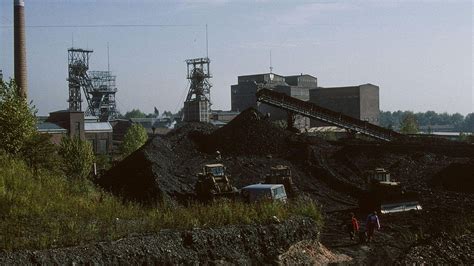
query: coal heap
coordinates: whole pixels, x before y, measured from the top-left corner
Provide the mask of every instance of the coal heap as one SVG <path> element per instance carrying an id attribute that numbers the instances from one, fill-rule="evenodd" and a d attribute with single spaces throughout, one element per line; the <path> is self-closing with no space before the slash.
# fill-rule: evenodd
<path id="1" fill-rule="evenodd" d="M 290 149 L 289 137 L 295 134 L 275 126 L 255 109 L 251 108 L 246 110 L 225 126 L 216 130 L 211 124 L 197 123 L 188 123 L 162 137 L 157 136 L 108 171 L 99 179 L 98 184 L 102 187 L 125 199 L 145 203 L 159 202 L 169 199 L 180 201 L 186 201 L 194 196 L 194 186 L 197 180 L 196 174 L 201 171 L 204 164 L 216 163 L 216 151 L 220 151 L 223 156 L 224 163 L 235 177 L 233 181 L 237 186 L 260 181 L 264 175 L 274 163 L 272 158 L 278 157 L 278 155 L 287 154 Z M 256 161 L 261 162 L 255 166 Z"/>
<path id="2" fill-rule="evenodd" d="M 228 124 L 209 135 L 201 145 L 202 149 L 208 152 L 218 150 L 224 154 L 235 155 L 273 155 L 286 153 L 290 147 L 288 142 L 288 138 L 292 133 L 276 126 L 254 108 L 248 108 L 235 118 Z"/>
<path id="3" fill-rule="evenodd" d="M 437 174 L 435 176 L 432 180 L 432 184 L 439 187 L 440 186 L 447 190 L 468 193 L 474 193 L 474 159 L 469 162 L 465 163 L 452 163 Z"/>
<path id="4" fill-rule="evenodd" d="M 142 147 L 133 153 L 108 171 L 97 181 L 100 186 L 125 199 L 146 203 L 160 202 L 170 198 L 176 198 L 180 199 L 193 192 L 196 179 L 196 174 L 200 169 L 202 164 L 206 159 L 206 155 L 199 152 L 196 147 L 190 136 L 197 133 L 202 134 L 208 134 L 215 128 L 208 124 L 194 123 L 190 123 L 170 133 L 163 137 L 157 136 L 150 140 Z"/>

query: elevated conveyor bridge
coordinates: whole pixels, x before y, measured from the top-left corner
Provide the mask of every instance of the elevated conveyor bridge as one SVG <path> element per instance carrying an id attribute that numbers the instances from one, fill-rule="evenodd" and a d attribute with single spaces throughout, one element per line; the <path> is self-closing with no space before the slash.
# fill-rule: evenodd
<path id="1" fill-rule="evenodd" d="M 402 137 L 403 135 L 392 130 L 377 126 L 366 121 L 363 121 L 319 106 L 313 103 L 300 100 L 282 93 L 276 92 L 266 88 L 262 88 L 256 93 L 257 101 L 297 114 L 321 121 L 347 130 L 350 132 L 357 132 L 380 140 L 389 141 Z"/>

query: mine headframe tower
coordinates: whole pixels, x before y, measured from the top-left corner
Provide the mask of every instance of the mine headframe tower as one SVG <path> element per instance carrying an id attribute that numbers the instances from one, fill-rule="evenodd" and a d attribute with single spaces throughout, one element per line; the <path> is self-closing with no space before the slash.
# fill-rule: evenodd
<path id="1" fill-rule="evenodd" d="M 186 59 L 187 67 L 187 78 L 190 82 L 190 85 L 183 110 L 184 116 L 183 120 L 187 122 L 209 122 L 211 101 L 210 103 L 210 89 L 212 86 L 209 80 L 212 77 L 210 71 L 210 59 L 206 57 L 207 58 Z"/>
<path id="2" fill-rule="evenodd" d="M 92 86 L 93 89 L 88 91 L 90 97 L 90 101 L 88 99 L 89 107 L 86 113 L 91 115 L 98 116 L 101 121 L 108 121 L 116 118 L 117 114 L 115 96 L 116 91 L 117 93 L 116 82 L 116 76 L 112 75 L 110 71 L 90 71 L 89 76 L 91 80 Z"/>
<path id="3" fill-rule="evenodd" d="M 87 72 L 89 68 L 89 60 L 90 56 L 93 51 L 89 50 L 70 48 L 68 51 L 68 72 L 69 94 L 69 99 L 68 99 L 70 111 L 82 111 L 82 105 L 81 88 L 87 87 L 90 84 L 86 84 L 89 80 Z M 85 93 L 86 98 L 89 96 Z"/>
<path id="4" fill-rule="evenodd" d="M 115 84 L 116 77 L 112 75 L 110 71 L 89 71 L 89 61 L 92 50 L 88 50 L 72 48 L 68 50 L 68 60 L 69 104 L 69 111 L 82 111 L 81 87 L 83 91 L 88 104 L 88 108 L 85 114 L 99 117 L 100 121 L 108 121 L 116 117 L 116 109 L 115 94 L 117 91 Z"/>

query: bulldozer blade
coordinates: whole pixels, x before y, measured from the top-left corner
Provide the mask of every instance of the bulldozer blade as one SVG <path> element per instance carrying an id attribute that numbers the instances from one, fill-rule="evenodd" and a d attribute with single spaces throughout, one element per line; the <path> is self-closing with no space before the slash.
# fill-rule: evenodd
<path id="1" fill-rule="evenodd" d="M 380 210 L 382 214 L 391 213 L 401 212 L 413 210 L 422 210 L 422 206 L 420 205 L 418 201 L 407 201 L 407 202 L 387 203 L 382 203 L 380 209 Z"/>

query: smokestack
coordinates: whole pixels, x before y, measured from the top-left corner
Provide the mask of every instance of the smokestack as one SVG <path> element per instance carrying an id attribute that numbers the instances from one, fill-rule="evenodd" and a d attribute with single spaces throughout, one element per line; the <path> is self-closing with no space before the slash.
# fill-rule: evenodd
<path id="1" fill-rule="evenodd" d="M 14 72 L 15 80 L 19 88 L 20 95 L 26 98 L 28 90 L 27 77 L 26 54 L 25 20 L 24 5 L 24 0 L 14 0 Z"/>

